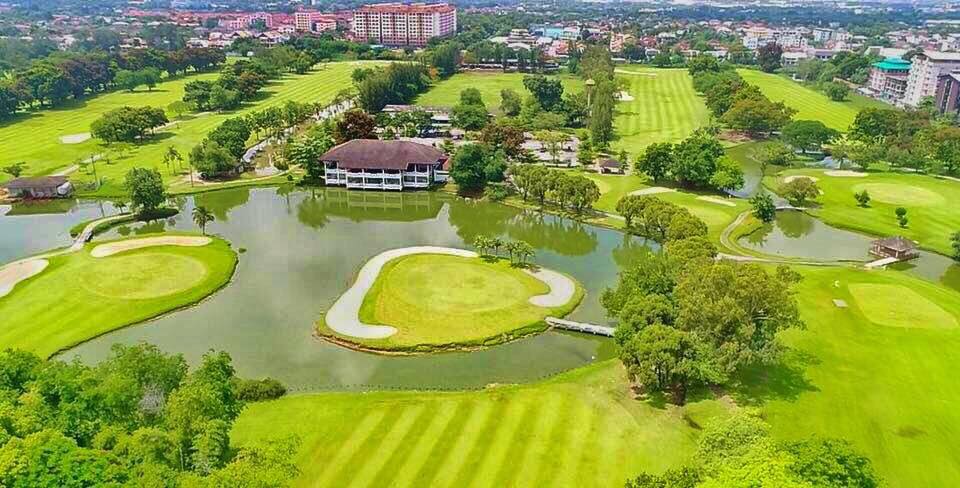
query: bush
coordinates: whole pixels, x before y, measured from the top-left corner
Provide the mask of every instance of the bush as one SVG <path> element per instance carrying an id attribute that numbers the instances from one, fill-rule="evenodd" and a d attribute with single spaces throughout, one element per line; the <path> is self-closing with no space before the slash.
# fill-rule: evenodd
<path id="1" fill-rule="evenodd" d="M 486 198 L 492 201 L 501 201 L 510 195 L 511 191 L 510 186 L 505 183 L 492 183 L 487 186 L 484 193 Z"/>
<path id="2" fill-rule="evenodd" d="M 235 379 L 235 389 L 237 396 L 240 400 L 252 402 L 270 400 L 279 398 L 286 393 L 286 387 L 279 381 L 270 377 L 259 380 L 239 379 Z"/>

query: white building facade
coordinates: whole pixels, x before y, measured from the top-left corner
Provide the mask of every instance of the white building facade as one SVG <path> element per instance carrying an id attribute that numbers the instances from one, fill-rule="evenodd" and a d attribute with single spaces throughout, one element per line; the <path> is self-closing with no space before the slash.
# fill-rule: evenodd
<path id="1" fill-rule="evenodd" d="M 448 4 L 417 4 L 384 3 L 364 6 L 354 11 L 351 32 L 354 39 L 392 46 L 425 46 L 431 38 L 451 36 L 457 31 L 456 8 Z"/>
<path id="2" fill-rule="evenodd" d="M 349 189 L 382 190 L 426 189 L 435 184 L 446 182 L 449 177 L 449 172 L 446 166 L 448 159 L 443 152 L 431 146 L 408 141 L 389 141 L 358 139 L 336 146 L 319 158 L 324 165 L 324 181 L 327 186 L 344 186 Z"/>
<path id="3" fill-rule="evenodd" d="M 960 53 L 953 53 L 933 51 L 926 51 L 913 58 L 903 98 L 903 104 L 916 108 L 925 97 L 932 97 L 936 96 L 938 80 L 941 76 L 960 69 Z"/>

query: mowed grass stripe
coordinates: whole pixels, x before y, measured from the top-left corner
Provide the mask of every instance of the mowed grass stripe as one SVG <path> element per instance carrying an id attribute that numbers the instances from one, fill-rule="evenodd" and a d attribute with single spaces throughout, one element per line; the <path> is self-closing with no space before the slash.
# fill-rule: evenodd
<path id="1" fill-rule="evenodd" d="M 383 441 L 384 436 L 390 432 L 407 410 L 408 405 L 400 405 L 386 412 L 379 422 L 365 439 L 361 440 L 352 456 L 343 463 L 342 467 L 331 482 L 330 486 L 342 487 L 347 485 L 353 478 L 358 469 L 370 462 L 370 452 Z"/>
<path id="2" fill-rule="evenodd" d="M 548 435 L 556 423 L 561 406 L 561 396 L 557 394 L 552 394 L 545 398 L 537 398 L 538 406 L 528 410 L 527 418 L 523 420 L 522 425 L 532 427 L 524 432 L 523 439 L 514 439 L 510 450 L 501 466 L 495 486 L 534 486 L 537 474 L 543 465 L 552 465 L 553 458 L 549 454 L 547 450 L 550 446 L 543 441 Z"/>
<path id="3" fill-rule="evenodd" d="M 466 455 L 467 463 L 462 464 L 453 483 L 450 487 L 459 487 L 471 485 L 474 481 L 480 479 L 477 474 L 487 461 L 492 451 L 497 444 L 495 443 L 501 431 L 513 422 L 513 418 L 521 412 L 519 403 L 514 399 L 507 400 L 497 399 L 494 409 L 485 428 L 476 439 Z"/>
<path id="4" fill-rule="evenodd" d="M 329 459 L 318 459 L 314 461 L 327 467 L 312 485 L 317 486 L 331 486 L 330 481 L 344 470 L 352 469 L 346 462 L 361 451 L 361 447 L 370 437 L 380 425 L 385 418 L 387 412 L 380 410 L 372 410 L 361 419 L 346 440 L 340 443 L 335 455 Z"/>
<path id="5" fill-rule="evenodd" d="M 472 473 L 473 481 L 470 485 L 480 487 L 499 486 L 503 485 L 494 482 L 503 469 L 510 471 L 519 468 L 514 461 L 517 457 L 511 457 L 518 445 L 525 443 L 524 435 L 517 435 L 518 431 L 526 428 L 534 419 L 538 412 L 539 404 L 536 398 L 525 396 L 519 396 L 511 402 L 510 407 L 495 436 L 491 441 L 488 447 L 485 461 L 480 468 Z"/>
<path id="6" fill-rule="evenodd" d="M 423 449 L 428 452 L 419 462 L 420 468 L 415 470 L 410 465 L 409 473 L 413 473 L 411 486 L 431 486 L 435 477 L 439 474 L 440 469 L 453 454 L 455 445 L 461 438 L 460 434 L 468 429 L 468 422 L 481 422 L 486 415 L 485 409 L 486 403 L 480 405 L 474 401 L 463 401 L 458 403 L 456 409 L 451 415 L 451 419 L 434 440 L 429 450 Z M 411 477 L 411 474 L 401 475 L 404 480 Z M 405 486 L 398 482 L 398 486 Z M 407 473 L 406 468 L 403 473 Z"/>
<path id="7" fill-rule="evenodd" d="M 399 465 L 391 485 L 397 487 L 420 486 L 424 484 L 416 481 L 422 477 L 430 477 L 431 469 L 438 467 L 436 460 L 442 453 L 436 448 L 441 445 L 440 441 L 445 438 L 452 438 L 469 416 L 468 412 L 472 410 L 473 403 L 465 401 L 441 401 L 429 425 L 420 432 L 420 436 Z"/>
<path id="8" fill-rule="evenodd" d="M 428 419 L 425 415 L 431 412 L 423 403 L 404 409 L 398 419 L 384 436 L 375 449 L 367 452 L 365 458 L 361 463 L 354 465 L 355 470 L 351 473 L 353 477 L 348 486 L 360 488 L 370 486 L 386 486 L 374 482 L 385 468 L 389 466 L 389 461 L 397 462 L 394 456 L 400 452 L 405 442 L 412 443 L 412 439 L 407 436 L 412 433 L 419 434 L 412 428 L 418 423 L 425 424 Z"/>
<path id="9" fill-rule="evenodd" d="M 572 481 L 580 471 L 580 465 L 583 458 L 583 451 L 591 441 L 590 436 L 598 419 L 598 413 L 583 402 L 578 402 L 576 406 L 576 415 L 567 426 L 570 430 L 569 439 L 564 445 L 564 450 L 558 458 L 557 464 L 558 468 L 552 471 L 553 477 L 544 486 L 566 486 L 573 485 Z"/>
<path id="10" fill-rule="evenodd" d="M 618 138 L 614 143 L 615 148 L 627 150 L 631 155 L 639 155 L 648 144 L 659 142 L 676 142 L 686 137 L 696 128 L 706 123 L 709 118 L 708 111 L 701 97 L 694 91 L 690 77 L 686 70 L 639 68 L 622 68 L 616 75 L 628 85 L 627 91 L 634 97 L 633 101 L 618 102 L 615 128 Z M 641 74 L 626 74 L 621 71 L 628 71 Z"/>
<path id="11" fill-rule="evenodd" d="M 490 423 L 495 422 L 498 415 L 503 413 L 502 404 L 495 404 L 484 397 L 473 411 L 460 430 L 452 431 L 448 436 L 445 431 L 445 438 L 449 440 L 445 444 L 449 446 L 444 456 L 434 459 L 440 468 L 429 481 L 429 486 L 455 486 L 454 481 L 458 473 L 467 461 L 471 450 L 476 446 L 477 440 L 488 427 Z"/>
<path id="12" fill-rule="evenodd" d="M 535 469 L 526 474 L 533 477 L 534 482 L 519 484 L 517 486 L 549 486 L 557 471 L 556 467 L 568 443 L 573 423 L 575 419 L 573 406 L 566 402 L 562 402 L 559 410 L 559 416 L 553 424 L 547 436 L 547 441 L 544 449 L 551 457 L 548 462 L 541 462 Z"/>

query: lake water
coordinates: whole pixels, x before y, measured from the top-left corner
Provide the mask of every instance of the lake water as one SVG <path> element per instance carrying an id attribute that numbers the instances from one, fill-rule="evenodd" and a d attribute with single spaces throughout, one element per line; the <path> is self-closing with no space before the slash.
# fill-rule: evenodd
<path id="1" fill-rule="evenodd" d="M 478 388 L 489 384 L 528 382 L 574 368 L 613 354 L 612 341 L 585 335 L 554 332 L 471 353 L 449 353 L 407 357 L 374 355 L 346 349 L 313 337 L 313 323 L 350 285 L 356 272 L 369 258 L 387 249 L 417 245 L 468 247 L 477 235 L 494 235 L 527 241 L 537 249 L 536 263 L 574 275 L 588 291 L 583 303 L 570 317 L 575 320 L 607 323 L 599 298 L 604 289 L 616 283 L 619 270 L 650 249 L 644 241 L 616 232 L 550 216 L 491 203 L 472 202 L 436 193 L 374 193 L 329 189 L 305 190 L 283 187 L 216 191 L 177 199 L 182 213 L 169 220 L 119 227 L 99 239 L 166 230 L 197 230 L 189 216 L 194 205 L 204 205 L 217 216 L 207 231 L 222 236 L 242 251 L 233 283 L 197 306 L 142 324 L 118 330 L 81 345 L 63 355 L 94 362 L 108 355 L 111 344 L 149 342 L 194 361 L 211 348 L 229 352 L 240 375 L 248 377 L 274 376 L 295 390 L 370 388 Z M 70 243 L 68 229 L 77 222 L 116 212 L 108 204 L 81 202 L 67 208 L 50 209 L 62 213 L 42 214 L 37 207 L 27 216 L 15 210 L 0 219 L 0 260 L 6 261 Z"/>

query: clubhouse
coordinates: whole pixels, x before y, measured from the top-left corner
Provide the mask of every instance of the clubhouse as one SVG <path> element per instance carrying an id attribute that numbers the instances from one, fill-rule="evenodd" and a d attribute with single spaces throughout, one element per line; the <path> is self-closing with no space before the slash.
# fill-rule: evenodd
<path id="1" fill-rule="evenodd" d="M 449 158 L 440 150 L 431 146 L 408 141 L 389 140 L 355 139 L 336 146 L 319 157 L 325 168 L 325 185 L 344 186 L 349 189 L 382 190 L 396 190 L 428 188 L 434 184 L 446 182 L 449 176 Z"/>

